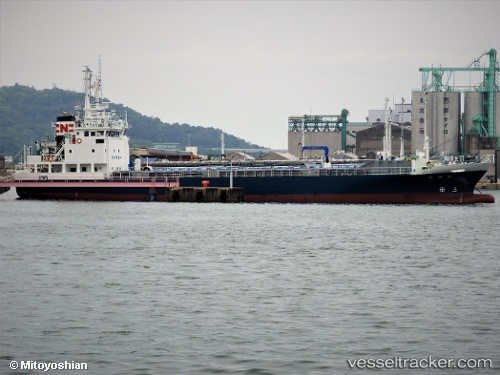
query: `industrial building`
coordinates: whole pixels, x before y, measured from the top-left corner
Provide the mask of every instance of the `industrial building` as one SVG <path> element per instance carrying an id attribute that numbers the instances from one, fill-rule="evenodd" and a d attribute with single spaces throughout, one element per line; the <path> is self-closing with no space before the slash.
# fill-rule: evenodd
<path id="1" fill-rule="evenodd" d="M 496 49 L 491 49 L 481 54 L 465 67 L 442 67 L 420 68 L 422 75 L 422 84 L 420 90 L 412 93 L 412 136 L 411 141 L 413 149 L 422 149 L 425 137 L 429 138 L 431 154 L 447 153 L 453 155 L 467 155 L 479 157 L 485 154 L 495 154 L 496 166 L 486 173 L 486 178 L 490 180 L 497 180 L 500 176 L 499 160 L 500 140 L 500 86 L 499 82 L 500 70 Z M 471 77 L 478 74 L 482 76 L 479 81 L 472 81 Z M 466 75 L 465 79 L 459 74 Z M 487 58 L 487 62 L 481 61 Z"/>
<path id="2" fill-rule="evenodd" d="M 394 104 L 394 109 L 389 112 L 390 120 L 394 123 L 411 123 L 411 104 L 404 103 L 404 98 L 400 104 Z M 384 109 L 376 109 L 374 110 L 368 110 L 368 115 L 365 119 L 370 123 L 385 123 L 385 113 Z"/>
<path id="3" fill-rule="evenodd" d="M 423 150 L 426 136 L 429 140 L 430 154 L 466 155 L 480 157 L 485 154 L 496 154 L 495 160 L 499 161 L 500 139 L 500 69 L 496 49 L 491 49 L 481 54 L 465 67 L 443 67 L 419 68 L 422 75 L 422 84 L 420 89 L 412 92 L 411 104 L 405 104 L 403 99 L 389 114 L 392 132 L 391 141 L 393 155 L 399 156 L 403 147 L 405 156 L 412 154 L 417 150 Z M 288 121 L 288 152 L 298 157 L 321 156 L 321 150 L 303 150 L 304 146 L 327 146 L 331 152 L 340 151 L 365 156 L 372 152 L 376 154 L 382 149 L 383 143 L 382 138 L 386 120 L 386 110 L 369 110 L 366 123 L 352 123 L 347 121 L 348 112 L 345 108 L 340 115 L 317 115 L 289 116 Z M 498 161 L 495 170 L 487 173 L 490 179 L 500 177 Z M 459 73 L 469 75 L 460 81 Z M 479 81 L 473 82 L 471 77 L 477 78 L 480 74 Z"/>
<path id="4" fill-rule="evenodd" d="M 383 139 L 385 135 L 385 123 L 375 123 L 371 127 L 357 133 L 356 140 L 356 153 L 359 157 L 371 159 L 380 157 L 383 149 Z M 402 155 L 410 155 L 412 151 L 410 142 L 411 134 L 411 130 L 408 122 L 406 126 L 403 126 L 391 124 L 391 148 L 395 156 L 400 156 L 401 152 L 401 143 L 403 146 L 403 151 Z M 401 138 L 403 138 L 403 142 L 401 142 Z"/>
<path id="5" fill-rule="evenodd" d="M 496 50 L 491 49 L 473 60 L 467 67 L 442 67 L 420 68 L 422 75 L 422 84 L 420 90 L 412 93 L 412 148 L 421 149 L 426 135 L 429 139 L 432 153 L 469 154 L 475 155 L 482 150 L 493 150 L 499 148 L 500 100 L 499 75 L 500 70 L 496 55 Z M 481 82 L 472 82 L 470 76 L 474 73 L 482 73 Z M 470 75 L 468 79 L 460 81 L 459 73 Z M 488 64 L 481 64 L 481 58 L 488 56 Z"/>
<path id="6" fill-rule="evenodd" d="M 288 117 L 288 152 L 297 157 L 309 157 L 314 156 L 321 157 L 323 153 L 319 150 L 302 150 L 306 146 L 326 146 L 332 152 L 343 150 L 344 152 L 353 153 L 356 147 L 356 134 L 360 131 L 369 128 L 371 124 L 367 122 L 347 122 L 348 111 L 345 108 L 340 115 L 314 115 L 292 116 Z"/>
<path id="7" fill-rule="evenodd" d="M 343 110 L 341 115 L 316 115 L 290 116 L 288 120 L 289 124 L 288 133 L 288 152 L 297 157 L 322 157 L 322 150 L 303 150 L 303 146 L 326 146 L 331 153 L 342 151 L 347 154 L 352 153 L 362 157 L 372 153 L 376 156 L 383 150 L 384 123 L 384 110 L 370 110 L 365 122 L 351 122 L 347 121 L 348 111 Z M 403 131 L 403 145 L 406 156 L 411 153 L 410 140 L 411 136 L 410 121 L 411 117 L 410 105 L 401 104 L 395 106 L 403 111 L 393 111 L 388 113 L 393 122 L 391 126 L 393 136 L 391 142 L 396 155 L 400 155 L 401 133 Z M 398 123 L 398 119 L 405 119 L 403 130 Z"/>

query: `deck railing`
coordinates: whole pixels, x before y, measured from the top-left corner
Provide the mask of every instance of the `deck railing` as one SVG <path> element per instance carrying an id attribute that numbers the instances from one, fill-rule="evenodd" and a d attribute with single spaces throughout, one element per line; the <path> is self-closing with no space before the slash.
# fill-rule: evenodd
<path id="1" fill-rule="evenodd" d="M 408 175 L 411 171 L 411 167 L 383 167 L 361 168 L 352 168 L 348 167 L 342 168 L 298 167 L 292 168 L 287 167 L 243 168 L 237 168 L 233 167 L 232 172 L 230 167 L 224 167 L 220 168 L 165 168 L 164 170 L 148 171 L 129 171 L 115 172 L 106 177 L 100 178 L 93 177 L 85 178 L 80 174 L 73 179 L 69 177 L 66 172 L 62 178 L 60 173 L 49 173 L 38 176 L 37 174 L 31 173 L 33 180 L 44 181 L 83 181 L 88 182 L 93 181 L 106 182 L 104 181 L 117 182 L 145 182 L 168 183 L 176 182 L 180 178 L 230 178 L 232 173 L 233 178 L 282 177 L 348 176 L 387 175 Z"/>
<path id="2" fill-rule="evenodd" d="M 234 178 L 259 177 L 299 177 L 322 176 L 353 176 L 376 175 L 403 175 L 410 174 L 412 168 L 408 167 L 392 167 L 370 168 L 269 168 L 233 168 L 232 173 L 230 167 L 225 168 L 204 168 L 174 168 L 149 172 L 129 172 L 115 173 L 112 177 L 114 181 L 125 179 L 131 180 L 141 178 L 155 178 L 159 181 L 165 178 L 169 179 L 188 178 L 229 178 L 232 174 Z"/>

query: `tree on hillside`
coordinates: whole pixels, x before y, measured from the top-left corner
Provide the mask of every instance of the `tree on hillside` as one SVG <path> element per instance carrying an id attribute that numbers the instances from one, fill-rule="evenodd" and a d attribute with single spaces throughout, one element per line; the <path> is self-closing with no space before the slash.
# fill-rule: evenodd
<path id="1" fill-rule="evenodd" d="M 40 90 L 31 87 L 15 84 L 17 85 L 0 87 L 0 155 L 16 155 L 23 146 L 48 138 L 53 139 L 53 132 L 52 123 L 56 122 L 56 117 L 64 112 L 74 113 L 75 107 L 83 99 L 82 94 L 57 88 Z M 150 147 L 155 143 L 178 143 L 183 150 L 187 145 L 199 147 L 200 151 L 207 153 L 211 149 L 220 148 L 221 130 L 217 129 L 178 123 L 170 124 L 162 122 L 159 118 L 145 116 L 136 111 L 121 104 L 111 104 L 109 108 L 115 110 L 118 115 L 123 116 L 127 112 L 128 121 L 132 126 L 127 134 L 131 139 L 131 146 L 138 147 Z M 261 147 L 229 134 L 225 134 L 225 143 L 227 148 L 263 148 Z"/>

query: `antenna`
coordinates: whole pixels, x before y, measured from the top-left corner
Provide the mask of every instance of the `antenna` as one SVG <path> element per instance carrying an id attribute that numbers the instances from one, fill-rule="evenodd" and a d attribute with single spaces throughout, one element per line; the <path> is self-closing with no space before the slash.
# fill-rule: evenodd
<path id="1" fill-rule="evenodd" d="M 92 88 L 91 79 L 92 81 L 92 72 L 87 65 L 86 67 L 85 65 L 84 76 L 84 91 L 85 95 L 84 114 L 85 118 L 90 116 L 90 100 Z"/>
<path id="2" fill-rule="evenodd" d="M 99 55 L 98 64 L 98 73 L 96 78 L 96 82 L 95 101 L 97 102 L 101 102 L 102 100 L 102 89 L 101 72 L 102 74 L 101 67 L 101 55 Z"/>
<path id="3" fill-rule="evenodd" d="M 223 155 L 225 155 L 225 144 L 224 137 L 224 133 L 222 130 L 221 137 L 221 161 L 223 157 Z"/>
<path id="4" fill-rule="evenodd" d="M 393 92 L 393 98 L 392 100 L 393 106 L 391 107 L 395 109 L 396 108 L 395 101 L 395 96 Z M 392 115 L 391 117 L 391 122 L 392 120 Z"/>

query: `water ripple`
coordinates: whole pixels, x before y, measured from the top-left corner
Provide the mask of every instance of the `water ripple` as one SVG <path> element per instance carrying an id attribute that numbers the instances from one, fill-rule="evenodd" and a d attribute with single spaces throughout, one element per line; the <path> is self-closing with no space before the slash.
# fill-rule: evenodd
<path id="1" fill-rule="evenodd" d="M 489 358 L 499 364 L 500 329 L 498 322 L 500 299 L 498 248 L 500 241 L 500 205 L 454 206 L 223 204 L 186 204 L 87 202 L 35 202 L 2 199 L 0 203 L 0 229 L 8 234 L 0 244 L 0 353 L 0 372 L 9 374 L 8 363 L 13 360 L 66 361 L 87 362 L 92 374 L 357 374 L 347 366 L 347 359 L 440 356 L 447 358 Z M 484 369 L 477 373 L 494 374 L 495 369 Z M 47 213 L 58 213 L 52 220 L 46 220 Z M 419 374 L 423 371 L 405 370 L 405 374 Z"/>

